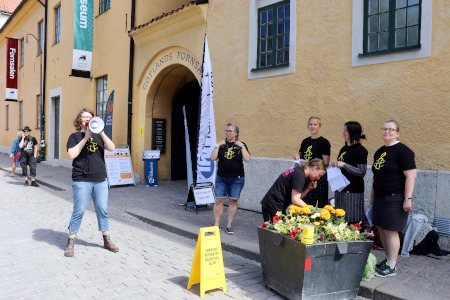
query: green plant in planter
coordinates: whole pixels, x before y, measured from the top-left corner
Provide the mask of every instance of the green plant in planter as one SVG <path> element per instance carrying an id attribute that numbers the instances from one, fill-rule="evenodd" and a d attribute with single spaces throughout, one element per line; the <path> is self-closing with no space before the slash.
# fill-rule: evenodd
<path id="1" fill-rule="evenodd" d="M 36 159 L 36 162 L 39 163 L 42 161 L 45 161 L 46 153 L 46 147 L 44 146 L 45 147 L 40 147 L 38 151 L 38 155 Z"/>

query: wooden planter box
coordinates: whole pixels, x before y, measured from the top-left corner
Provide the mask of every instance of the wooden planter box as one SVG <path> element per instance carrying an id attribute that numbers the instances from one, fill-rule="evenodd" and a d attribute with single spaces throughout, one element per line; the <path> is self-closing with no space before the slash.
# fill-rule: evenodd
<path id="1" fill-rule="evenodd" d="M 357 296 L 358 291 L 368 256 L 373 242 L 369 240 L 359 241 L 318 243 L 310 245 L 303 244 L 299 241 L 280 234 L 275 231 L 258 227 L 258 232 L 263 280 L 267 287 L 274 290 L 290 299 L 351 299 Z"/>

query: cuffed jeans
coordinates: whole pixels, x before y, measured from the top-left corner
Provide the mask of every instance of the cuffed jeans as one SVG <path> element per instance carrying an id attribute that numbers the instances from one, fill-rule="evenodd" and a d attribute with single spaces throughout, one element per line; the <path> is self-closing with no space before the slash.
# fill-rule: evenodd
<path id="1" fill-rule="evenodd" d="M 73 212 L 70 221 L 69 230 L 72 234 L 78 232 L 79 230 L 84 213 L 87 207 L 91 196 L 92 196 L 98 223 L 98 227 L 100 231 L 105 231 L 109 230 L 109 222 L 107 210 L 108 198 L 108 184 L 106 179 L 105 181 L 85 182 L 73 182 L 72 184 L 74 205 L 73 208 Z"/>

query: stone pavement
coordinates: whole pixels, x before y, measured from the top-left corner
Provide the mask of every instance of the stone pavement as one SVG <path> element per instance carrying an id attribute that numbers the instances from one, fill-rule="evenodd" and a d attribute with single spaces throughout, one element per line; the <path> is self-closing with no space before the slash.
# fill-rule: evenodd
<path id="1" fill-rule="evenodd" d="M 202 207 L 197 210 L 185 207 L 188 191 L 186 181 L 160 181 L 158 186 L 150 187 L 143 185 L 114 187 L 110 188 L 109 207 L 112 239 L 121 249 L 116 255 L 103 249 L 92 204 L 86 214 L 75 247 L 75 258 L 70 259 L 63 256 L 66 239 L 66 228 L 71 211 L 71 186 L 70 169 L 40 163 L 37 167 L 37 181 L 42 187 L 24 187 L 21 176 L 10 177 L 11 160 L 8 155 L 0 153 L 0 179 L 1 197 L 0 224 L 4 224 L 0 236 L 0 299 L 24 299 L 33 296 L 40 299 L 75 298 L 86 295 L 94 299 L 110 299 L 114 298 L 133 299 L 198 299 L 198 284 L 190 290 L 186 289 L 199 229 L 213 225 L 213 214 L 211 206 Z M 204 298 L 221 299 L 283 299 L 278 294 L 264 288 L 259 262 L 259 249 L 256 229 L 262 222 L 262 214 L 239 209 L 233 227 L 235 234 L 230 236 L 221 231 L 221 237 L 228 292 L 216 291 L 208 292 Z M 358 299 L 448 299 L 450 294 L 450 257 L 429 257 L 412 255 L 407 258 L 399 257 L 397 275 L 393 277 L 375 278 L 368 282 L 361 282 Z M 220 226 L 226 226 L 226 208 Z M 383 252 L 374 250 L 374 255 L 383 259 Z"/>

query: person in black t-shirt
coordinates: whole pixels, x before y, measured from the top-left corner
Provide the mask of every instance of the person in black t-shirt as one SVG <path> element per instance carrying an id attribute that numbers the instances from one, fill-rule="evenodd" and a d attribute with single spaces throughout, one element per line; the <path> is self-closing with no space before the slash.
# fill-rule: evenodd
<path id="1" fill-rule="evenodd" d="M 326 167 L 327 167 L 330 161 L 331 144 L 329 142 L 326 138 L 322 137 L 319 131 L 321 127 L 321 119 L 318 117 L 310 117 L 308 121 L 307 127 L 310 133 L 310 137 L 304 139 L 301 144 L 299 152 L 294 155 L 294 159 L 297 160 L 301 159 L 308 160 L 315 158 L 322 159 Z M 323 207 L 328 204 L 328 183 L 326 173 L 317 183 L 317 188 L 308 193 L 304 200 L 306 203 L 314 206 Z"/>
<path id="2" fill-rule="evenodd" d="M 28 177 L 28 166 L 29 168 L 29 175 L 31 179 L 31 186 L 39 187 L 35 180 L 36 174 L 36 160 L 38 152 L 38 144 L 36 138 L 30 135 L 31 130 L 28 126 L 24 126 L 22 138 L 19 143 L 19 147 L 21 150 L 20 164 L 22 169 L 22 175 L 25 181 L 24 186 L 29 186 Z"/>
<path id="3" fill-rule="evenodd" d="M 250 162 L 251 156 L 246 144 L 238 139 L 239 135 L 239 129 L 237 125 L 232 123 L 228 123 L 225 132 L 226 138 L 218 142 L 210 154 L 213 161 L 218 160 L 218 167 L 215 185 L 215 193 L 214 216 L 215 222 L 214 226 L 220 226 L 220 220 L 223 213 L 223 207 L 225 199 L 228 198 L 228 219 L 226 229 L 226 233 L 230 235 L 234 233 L 232 226 L 237 210 L 237 203 L 240 197 L 240 194 L 245 182 L 245 178 L 243 161 Z"/>
<path id="4" fill-rule="evenodd" d="M 390 276 L 394 276 L 396 272 L 396 262 L 400 248 L 400 241 L 399 232 L 403 232 L 407 224 L 408 216 L 412 209 L 412 196 L 417 175 L 414 152 L 404 144 L 398 141 L 399 133 L 399 126 L 393 119 L 384 123 L 381 132 L 384 145 L 375 152 L 372 168 L 373 176 L 372 190 L 370 200 L 370 204 L 372 204 L 372 219 L 374 226 L 376 226 L 380 234 L 380 239 L 384 249 L 386 257 L 383 261 L 376 266 L 376 275 L 381 277 Z"/>
<path id="5" fill-rule="evenodd" d="M 292 204 L 302 207 L 308 204 L 303 200 L 307 194 L 317 186 L 317 181 L 326 174 L 326 169 L 325 165 L 321 159 L 315 158 L 309 161 L 305 161 L 298 166 L 283 172 L 277 179 L 265 195 L 261 202 L 263 218 L 265 222 L 272 221 L 277 212 L 286 213 L 286 209 Z"/>
<path id="6" fill-rule="evenodd" d="M 110 239 L 109 229 L 110 229 L 107 209 L 108 199 L 108 186 L 106 168 L 104 158 L 104 149 L 111 151 L 115 150 L 115 145 L 103 131 L 98 134 L 91 132 L 88 125 L 94 114 L 92 110 L 87 108 L 83 108 L 78 113 L 73 122 L 76 131 L 70 135 L 67 144 L 67 150 L 70 158 L 73 159 L 72 167 L 72 179 L 73 197 L 74 203 L 73 210 L 69 225 L 69 235 L 64 255 L 68 257 L 74 256 L 74 241 L 81 224 L 82 219 L 91 197 L 92 197 L 98 221 L 98 227 L 103 236 L 104 248 L 113 252 L 118 252 L 119 248 L 112 243 Z"/>
<path id="7" fill-rule="evenodd" d="M 365 135 L 362 134 L 362 128 L 359 122 L 354 121 L 350 121 L 345 123 L 343 131 L 343 137 L 345 141 L 345 145 L 340 149 L 337 160 L 331 162 L 331 166 L 340 168 L 343 175 L 349 180 L 350 184 L 341 191 L 335 191 L 335 207 L 344 209 L 346 213 L 345 216 L 345 220 L 349 223 L 358 223 L 364 221 L 364 179 L 367 169 L 367 160 L 368 152 L 365 147 L 360 144 L 360 139 L 365 139 Z"/>

